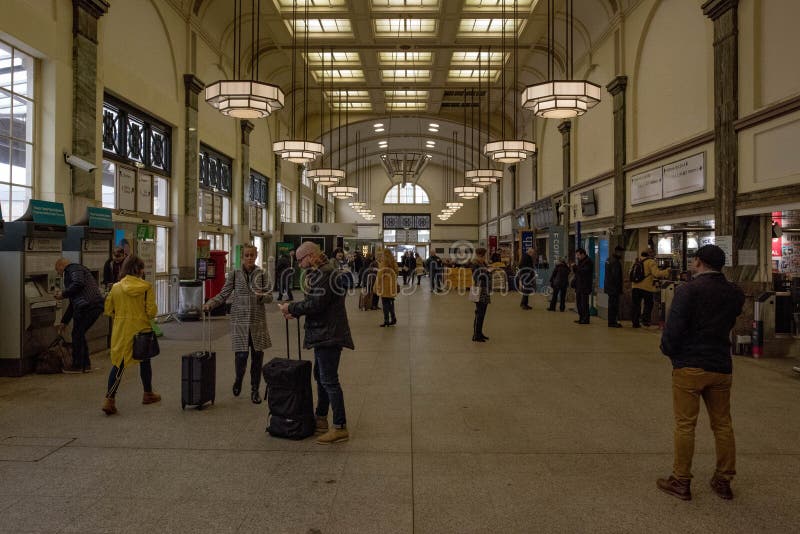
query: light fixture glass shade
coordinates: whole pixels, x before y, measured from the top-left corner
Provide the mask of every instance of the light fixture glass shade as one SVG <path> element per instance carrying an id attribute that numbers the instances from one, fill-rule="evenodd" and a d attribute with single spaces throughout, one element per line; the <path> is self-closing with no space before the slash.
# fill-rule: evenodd
<path id="1" fill-rule="evenodd" d="M 446 205 L 449 208 L 459 208 L 463 207 L 464 204 L 461 202 L 447 202 Z"/>
<path id="2" fill-rule="evenodd" d="M 465 172 L 465 178 L 471 181 L 472 185 L 482 186 L 482 187 L 496 183 L 502 179 L 504 173 L 500 170 L 494 169 L 474 169 Z"/>
<path id="3" fill-rule="evenodd" d="M 346 199 L 351 197 L 357 194 L 359 190 L 355 187 L 349 186 L 341 186 L 338 185 L 334 186 L 328 187 L 327 192 L 335 198 L 342 199 Z"/>
<path id="4" fill-rule="evenodd" d="M 282 141 L 273 143 L 273 151 L 280 155 L 281 159 L 295 163 L 300 164 L 310 163 L 318 157 L 324 155 L 324 148 L 323 144 L 302 140 L 291 140 L 287 141 Z"/>
<path id="5" fill-rule="evenodd" d="M 329 187 L 337 184 L 346 177 L 345 172 L 339 169 L 321 168 L 323 169 L 314 169 L 306 171 L 306 176 L 317 184 L 320 185 Z"/>
<path id="6" fill-rule="evenodd" d="M 464 199 L 473 199 L 478 197 L 478 196 L 485 191 L 481 187 L 473 186 L 459 186 L 454 188 L 454 192 L 460 197 Z"/>
<path id="7" fill-rule="evenodd" d="M 524 108 L 532 111 L 537 115 L 544 118 L 568 118 L 580 116 L 600 102 L 601 98 L 601 89 L 597 84 L 583 80 L 556 80 L 537 84 L 526 87 L 522 94 L 521 103 Z"/>
<path id="8" fill-rule="evenodd" d="M 277 86 L 253 80 L 218 80 L 205 88 L 205 99 L 207 103 L 227 116 L 244 119 L 251 119 L 267 117 L 273 112 L 282 109 L 284 105 L 284 94 Z"/>
<path id="9" fill-rule="evenodd" d="M 491 158 L 494 161 L 502 163 L 516 163 L 525 159 L 536 152 L 536 143 L 524 140 L 502 140 L 484 144 L 484 155 Z"/>
<path id="10" fill-rule="evenodd" d="M 366 203 L 364 202 L 355 201 L 348 203 L 348 205 L 355 210 L 357 210 L 362 209 L 366 207 Z"/>

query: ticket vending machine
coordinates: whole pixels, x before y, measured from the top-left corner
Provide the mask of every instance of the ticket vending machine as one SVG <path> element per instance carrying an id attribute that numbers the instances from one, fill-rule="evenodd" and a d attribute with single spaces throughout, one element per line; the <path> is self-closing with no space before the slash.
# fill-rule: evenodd
<path id="1" fill-rule="evenodd" d="M 63 204 L 32 199 L 25 214 L 18 220 L 4 223 L 5 234 L 0 241 L 0 315 L 3 319 L 0 323 L 0 376 L 21 376 L 34 370 L 37 356 L 54 340 L 57 334 L 54 325 L 61 315 L 61 307 L 53 295 L 59 286 L 55 265 L 56 260 L 62 255 L 62 241 L 66 235 Z"/>
<path id="2" fill-rule="evenodd" d="M 63 256 L 74 263 L 81 264 L 88 268 L 102 289 L 103 269 L 106 261 L 110 258 L 113 242 L 114 233 L 111 209 L 88 206 L 86 215 L 76 224 L 66 227 L 66 237 L 63 242 Z M 87 331 L 86 337 L 90 354 L 105 350 L 109 345 L 110 321 L 102 317 Z"/>

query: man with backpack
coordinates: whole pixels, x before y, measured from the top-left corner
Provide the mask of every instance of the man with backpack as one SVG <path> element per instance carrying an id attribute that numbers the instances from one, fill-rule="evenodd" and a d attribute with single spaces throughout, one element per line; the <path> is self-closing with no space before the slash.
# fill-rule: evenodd
<path id="1" fill-rule="evenodd" d="M 632 284 L 632 328 L 638 328 L 642 325 L 649 327 L 651 319 L 655 293 L 659 290 L 654 283 L 656 279 L 666 278 L 670 273 L 669 269 L 660 270 L 648 251 L 643 251 L 632 267 L 630 273 L 630 280 Z M 644 308 L 642 311 L 642 301 L 644 301 Z"/>

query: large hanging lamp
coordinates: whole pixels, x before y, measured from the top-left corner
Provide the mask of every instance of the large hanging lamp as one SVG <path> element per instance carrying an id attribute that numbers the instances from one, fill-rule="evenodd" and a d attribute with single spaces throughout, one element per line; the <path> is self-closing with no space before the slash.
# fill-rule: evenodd
<path id="1" fill-rule="evenodd" d="M 486 187 L 500 181 L 503 176 L 502 170 L 492 168 L 489 166 L 483 168 L 481 162 L 481 155 L 478 148 L 481 142 L 482 122 L 480 111 L 478 111 L 478 127 L 477 132 L 478 138 L 477 143 L 473 142 L 473 146 L 478 153 L 478 168 L 470 170 L 465 172 L 465 178 L 473 185 L 481 187 Z M 481 110 L 481 81 L 482 59 L 482 49 L 479 50 L 478 102 L 477 110 Z M 487 96 L 490 95 L 490 80 L 487 79 Z M 490 117 L 489 111 L 491 101 L 489 96 L 487 108 L 487 117 Z M 491 46 L 488 51 L 488 58 L 491 58 Z M 475 109 L 474 100 L 471 106 L 471 110 Z M 487 74 L 490 70 L 490 62 L 487 68 Z"/>
<path id="2" fill-rule="evenodd" d="M 251 0 L 251 63 L 250 79 L 246 79 L 242 76 L 241 47 L 241 35 L 244 26 L 242 12 L 242 0 L 234 0 L 234 48 L 233 55 L 235 80 L 219 80 L 207 86 L 204 92 L 206 102 L 226 116 L 243 119 L 263 118 L 284 107 L 284 94 L 277 86 L 259 81 L 259 70 L 257 52 L 257 45 L 260 38 L 260 0 Z"/>
<path id="3" fill-rule="evenodd" d="M 505 54 L 505 20 L 505 2 L 503 2 L 502 9 L 503 22 L 502 27 L 502 52 L 501 57 L 502 99 L 501 103 L 502 113 L 502 140 L 487 143 L 484 147 L 484 154 L 492 160 L 499 163 L 508 164 L 524 161 L 530 155 L 536 152 L 536 143 L 522 139 L 506 139 L 505 132 L 506 75 Z M 518 31 L 516 27 L 517 13 L 517 0 L 513 1 L 514 38 L 513 52 L 514 64 L 514 87 L 517 88 L 518 78 Z M 513 135 L 517 135 L 517 124 L 518 110 L 514 105 L 513 118 Z M 489 61 L 491 65 L 491 55 Z"/>
<path id="4" fill-rule="evenodd" d="M 580 116 L 599 103 L 601 98 L 601 90 L 599 86 L 586 80 L 573 80 L 573 0 L 566 0 L 565 30 L 566 34 L 565 43 L 565 74 L 566 80 L 554 80 L 554 67 L 555 15 L 554 0 L 548 0 L 548 29 L 547 33 L 548 61 L 548 81 L 526 87 L 521 96 L 521 103 L 524 108 L 532 111 L 538 116 L 545 118 L 570 118 Z"/>
<path id="5" fill-rule="evenodd" d="M 328 188 L 328 192 L 338 199 L 348 199 L 358 194 L 358 187 L 350 186 L 345 183 L 345 185 L 337 185 Z M 349 151 L 350 147 L 349 140 L 349 92 L 345 102 L 345 142 L 344 146 L 345 154 L 345 164 L 346 166 L 349 158 Z M 342 149 L 341 136 L 341 100 L 340 98 L 339 113 L 339 145 L 337 151 L 337 162 L 341 168 L 340 154 Z M 348 177 L 345 177 L 345 182 L 348 182 Z"/>
<path id="6" fill-rule="evenodd" d="M 330 193 L 330 187 L 335 186 L 346 178 L 346 174 L 343 170 L 330 167 L 330 163 L 332 148 L 332 127 L 333 121 L 332 106 L 328 105 L 329 124 L 328 143 L 329 147 L 328 166 L 326 167 L 323 162 L 322 168 L 312 169 L 307 171 L 306 175 L 317 184 L 328 188 L 328 193 Z M 323 48 L 321 52 L 322 64 L 322 71 L 320 85 L 320 141 L 322 138 L 324 129 L 325 107 L 325 97 L 324 93 L 325 83 L 325 52 Z M 331 95 L 333 87 L 333 78 L 331 75 Z M 331 48 L 331 64 L 333 60 L 333 52 Z"/>

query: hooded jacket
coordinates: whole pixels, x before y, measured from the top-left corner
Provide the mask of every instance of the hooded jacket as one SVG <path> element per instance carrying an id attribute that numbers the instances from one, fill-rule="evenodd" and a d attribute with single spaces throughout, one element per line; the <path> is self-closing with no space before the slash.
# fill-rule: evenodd
<path id="1" fill-rule="evenodd" d="M 111 361 L 118 368 L 123 361 L 127 368 L 131 363 L 139 363 L 132 358 L 134 334 L 151 329 L 150 320 L 156 316 L 157 310 L 154 287 L 148 282 L 138 277 L 127 275 L 120 281 L 114 284 L 105 301 L 104 313 L 114 319 L 112 331 L 110 354 Z"/>
<path id="2" fill-rule="evenodd" d="M 632 282 L 632 289 L 639 289 L 653 293 L 660 291 L 655 285 L 655 279 L 660 278 L 666 278 L 670 273 L 670 269 L 659 270 L 655 260 L 651 258 L 647 258 L 643 260 L 643 265 L 645 277 L 641 282 Z"/>
<path id="3" fill-rule="evenodd" d="M 345 305 L 346 290 L 338 280 L 338 275 L 326 260 L 321 266 L 305 270 L 305 300 L 289 304 L 288 312 L 297 318 L 305 314 L 305 326 L 304 348 L 327 347 L 340 347 L 354 349 L 354 345 L 351 335 Z"/>

